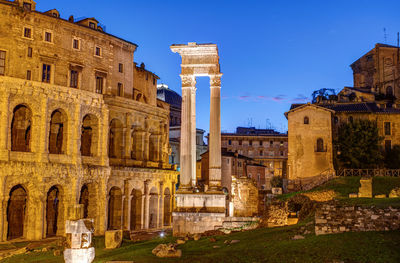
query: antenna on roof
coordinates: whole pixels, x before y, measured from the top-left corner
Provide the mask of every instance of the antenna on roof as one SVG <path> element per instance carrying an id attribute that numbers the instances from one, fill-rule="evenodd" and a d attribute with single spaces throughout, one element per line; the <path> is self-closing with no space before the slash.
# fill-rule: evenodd
<path id="1" fill-rule="evenodd" d="M 387 39 L 386 28 L 383 28 L 384 34 L 384 43 L 387 44 Z"/>

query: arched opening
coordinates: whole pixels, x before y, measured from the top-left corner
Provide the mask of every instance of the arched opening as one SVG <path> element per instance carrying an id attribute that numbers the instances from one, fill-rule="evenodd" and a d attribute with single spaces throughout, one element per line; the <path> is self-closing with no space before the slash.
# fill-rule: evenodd
<path id="1" fill-rule="evenodd" d="M 17 185 L 12 188 L 9 195 L 9 199 L 7 209 L 7 218 L 8 226 L 7 239 L 9 240 L 21 237 L 23 237 L 24 233 L 24 228 L 26 208 L 27 198 L 27 194 L 25 190 L 21 185 Z"/>
<path id="2" fill-rule="evenodd" d="M 13 117 L 11 125 L 11 151 L 30 152 L 31 131 L 32 119 L 32 114 L 31 110 L 27 107 L 23 105 L 19 105 L 14 108 Z"/>
<path id="3" fill-rule="evenodd" d="M 158 196 L 157 189 L 154 187 L 153 187 L 150 192 L 149 209 L 149 228 L 155 228 L 157 227 L 157 223 L 158 215 L 157 217 L 158 205 Z"/>
<path id="4" fill-rule="evenodd" d="M 317 141 L 317 147 L 316 151 L 319 152 L 324 152 L 324 143 L 322 138 L 318 138 Z"/>
<path id="5" fill-rule="evenodd" d="M 109 141 L 108 154 L 110 158 L 122 158 L 123 143 L 122 145 L 123 140 L 122 123 L 118 119 L 114 119 L 110 122 L 109 131 Z"/>
<path id="6" fill-rule="evenodd" d="M 46 226 L 47 224 L 46 235 L 48 237 L 54 236 L 57 234 L 59 217 L 60 197 L 60 192 L 58 188 L 59 187 L 54 186 L 52 187 L 51 187 L 47 194 L 46 207 Z"/>
<path id="7" fill-rule="evenodd" d="M 122 224 L 121 220 L 122 212 L 122 193 L 119 187 L 112 187 L 110 190 L 109 194 L 108 211 L 108 230 L 114 230 L 121 229 Z"/>
<path id="8" fill-rule="evenodd" d="M 84 117 L 82 122 L 81 147 L 81 155 L 84 156 L 92 156 L 96 154 L 97 149 L 96 144 L 97 146 L 98 128 L 97 130 L 98 124 L 97 118 L 93 115 L 89 114 Z"/>
<path id="9" fill-rule="evenodd" d="M 389 96 L 393 96 L 393 90 L 392 86 L 388 86 L 386 89 L 386 95 Z"/>
<path id="10" fill-rule="evenodd" d="M 354 117 L 350 116 L 348 118 L 349 123 L 353 123 L 353 118 Z"/>
<path id="11" fill-rule="evenodd" d="M 309 124 L 309 117 L 305 116 L 304 119 L 304 124 Z"/>
<path id="12" fill-rule="evenodd" d="M 171 223 L 171 196 L 169 188 L 166 188 L 164 191 L 164 204 L 163 208 L 164 212 L 164 226 L 169 226 Z"/>
<path id="13" fill-rule="evenodd" d="M 60 110 L 56 110 L 52 113 L 51 118 L 50 124 L 49 139 L 49 145 L 48 149 L 50 154 L 62 154 L 66 152 L 65 150 L 66 142 L 65 144 L 66 136 L 66 116 Z"/>
<path id="14" fill-rule="evenodd" d="M 131 209 L 130 228 L 132 230 L 136 230 L 141 229 L 141 221 L 142 201 L 142 195 L 141 191 L 134 189 L 133 189 L 131 193 Z"/>
<path id="15" fill-rule="evenodd" d="M 83 206 L 83 218 L 88 218 L 89 204 L 89 190 L 87 185 L 86 184 L 82 186 L 80 194 L 79 204 L 82 204 Z"/>

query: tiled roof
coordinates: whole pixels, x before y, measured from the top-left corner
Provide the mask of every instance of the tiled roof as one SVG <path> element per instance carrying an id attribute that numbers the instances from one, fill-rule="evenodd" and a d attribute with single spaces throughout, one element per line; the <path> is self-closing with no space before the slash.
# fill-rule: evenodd
<path id="1" fill-rule="evenodd" d="M 396 108 L 382 108 L 378 107 L 376 103 L 367 103 L 363 102 L 361 103 L 345 103 L 323 104 L 317 104 L 318 106 L 333 110 L 336 112 L 344 112 L 365 113 L 389 114 L 400 114 L 400 109 Z M 305 104 L 292 104 L 290 110 L 292 110 Z"/>

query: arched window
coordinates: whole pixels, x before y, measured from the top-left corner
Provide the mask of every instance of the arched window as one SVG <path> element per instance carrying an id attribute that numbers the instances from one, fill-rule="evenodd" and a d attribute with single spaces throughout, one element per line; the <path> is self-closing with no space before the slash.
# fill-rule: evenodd
<path id="1" fill-rule="evenodd" d="M 319 152 L 324 152 L 324 143 L 322 138 L 318 138 L 317 141 L 317 147 L 316 151 Z"/>
<path id="2" fill-rule="evenodd" d="M 304 119 L 304 124 L 309 124 L 309 117 L 305 116 Z"/>
<path id="3" fill-rule="evenodd" d="M 83 118 L 81 130 L 81 155 L 84 156 L 93 156 L 97 154 L 97 150 L 98 130 L 98 121 L 96 117 L 96 116 L 89 114 Z"/>
<path id="4" fill-rule="evenodd" d="M 386 89 L 386 95 L 389 96 L 393 96 L 393 90 L 392 86 L 388 86 Z"/>
<path id="5" fill-rule="evenodd" d="M 32 119 L 32 114 L 31 110 L 27 107 L 23 105 L 19 105 L 14 108 L 13 117 L 11 125 L 11 150 L 14 151 L 29 152 L 30 150 L 31 127 Z"/>
<path id="6" fill-rule="evenodd" d="M 351 123 L 353 123 L 353 117 L 351 116 L 349 116 L 348 121 Z"/>
<path id="7" fill-rule="evenodd" d="M 65 118 L 65 114 L 63 114 L 60 110 L 56 110 L 52 113 L 51 118 L 50 124 L 49 139 L 49 153 L 54 154 L 61 154 L 65 152 L 64 150 L 65 146 L 64 142 L 66 138 L 65 134 L 66 130 L 65 123 L 66 122 Z"/>

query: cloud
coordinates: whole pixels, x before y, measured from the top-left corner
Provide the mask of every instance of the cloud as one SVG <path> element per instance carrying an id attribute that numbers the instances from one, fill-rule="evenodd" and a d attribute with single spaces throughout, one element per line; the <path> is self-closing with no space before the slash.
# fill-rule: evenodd
<path id="1" fill-rule="evenodd" d="M 288 96 L 284 94 L 280 94 L 275 96 L 257 95 L 256 96 L 250 95 L 244 95 L 232 97 L 228 97 L 226 96 L 221 98 L 225 99 L 230 98 L 237 99 L 241 101 L 250 102 L 258 102 L 271 101 L 279 103 L 299 103 L 304 102 L 302 103 L 309 101 L 308 97 L 302 94 L 299 94 L 295 97 L 288 97 Z"/>
<path id="2" fill-rule="evenodd" d="M 304 103 L 308 101 L 309 101 L 309 97 L 306 96 L 302 94 L 298 94 L 297 97 L 294 98 L 290 101 L 293 103 L 302 103 L 300 102 Z"/>

